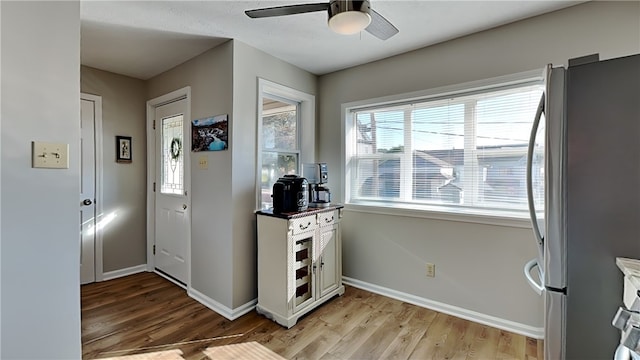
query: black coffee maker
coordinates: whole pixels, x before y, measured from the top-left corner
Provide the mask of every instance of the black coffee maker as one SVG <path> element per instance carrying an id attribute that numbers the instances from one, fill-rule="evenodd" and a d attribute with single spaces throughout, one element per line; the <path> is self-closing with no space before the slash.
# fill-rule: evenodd
<path id="1" fill-rule="evenodd" d="M 331 202 L 331 194 L 329 188 L 325 185 L 328 181 L 328 171 L 326 163 L 311 163 L 303 165 L 303 175 L 308 179 L 309 185 L 309 207 L 321 208 L 322 207 L 328 207 Z"/>
<path id="2" fill-rule="evenodd" d="M 306 178 L 295 175 L 284 175 L 275 182 L 273 186 L 272 196 L 273 200 L 273 213 L 282 213 L 303 211 L 308 209 L 308 201 L 307 197 L 309 184 Z"/>

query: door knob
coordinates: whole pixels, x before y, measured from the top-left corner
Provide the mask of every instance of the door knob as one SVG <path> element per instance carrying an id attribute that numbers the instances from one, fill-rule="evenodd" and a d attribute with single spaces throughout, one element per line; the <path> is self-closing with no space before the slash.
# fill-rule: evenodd
<path id="1" fill-rule="evenodd" d="M 183 204 L 182 208 L 183 206 L 183 210 L 186 210 L 187 209 L 187 205 L 185 204 Z"/>
<path id="2" fill-rule="evenodd" d="M 88 206 L 92 204 L 92 200 L 88 199 L 84 199 L 86 200 L 83 200 L 83 205 Z"/>

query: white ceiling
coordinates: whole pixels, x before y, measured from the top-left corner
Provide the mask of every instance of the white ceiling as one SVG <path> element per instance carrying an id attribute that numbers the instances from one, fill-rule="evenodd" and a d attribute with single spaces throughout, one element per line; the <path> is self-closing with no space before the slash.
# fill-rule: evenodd
<path id="1" fill-rule="evenodd" d="M 308 71 L 319 75 L 380 59 L 577 4 L 585 1 L 479 1 L 371 0 L 371 7 L 399 28 L 399 33 L 386 41 L 379 40 L 366 32 L 354 35 L 340 35 L 332 32 L 327 26 L 327 12 L 318 12 L 270 18 L 250 19 L 243 12 L 248 9 L 304 3 L 323 2 L 322 0 L 256 1 L 97 1 L 81 0 L 81 63 L 85 65 L 141 79 L 148 79 L 232 38 L 240 41 Z"/>

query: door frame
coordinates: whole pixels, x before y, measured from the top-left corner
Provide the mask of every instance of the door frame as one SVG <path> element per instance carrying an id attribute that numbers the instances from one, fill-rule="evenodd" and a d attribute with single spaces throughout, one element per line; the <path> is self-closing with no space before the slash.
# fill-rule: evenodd
<path id="1" fill-rule="evenodd" d="M 186 101 L 186 106 L 184 118 L 185 123 L 184 128 L 183 154 L 184 158 L 184 168 L 185 174 L 189 173 L 189 179 L 191 178 L 190 174 L 191 168 L 190 160 L 191 144 L 191 132 L 185 129 L 190 129 L 191 119 L 191 88 L 188 86 L 147 101 L 147 172 L 147 272 L 155 272 L 155 256 L 153 252 L 153 248 L 155 244 L 155 200 L 154 183 L 156 180 L 156 156 L 155 131 L 153 127 L 153 123 L 155 119 L 155 109 L 161 106 L 184 98 Z M 191 279 L 191 220 L 192 216 L 190 214 L 189 219 L 189 235 L 187 241 L 187 252 L 186 256 L 188 265 L 186 286 L 190 289 Z M 188 207 L 190 211 L 193 215 L 191 203 L 191 181 L 185 181 L 185 190 L 189 195 Z"/>
<path id="2" fill-rule="evenodd" d="M 102 107 L 102 97 L 100 96 L 81 92 L 81 100 L 85 100 L 94 102 L 94 139 L 95 161 L 95 217 L 102 216 L 104 211 L 103 206 L 103 145 Z M 104 280 L 103 267 L 103 234 L 102 227 L 98 226 L 99 219 L 94 227 L 94 254 L 95 282 L 99 282 Z"/>

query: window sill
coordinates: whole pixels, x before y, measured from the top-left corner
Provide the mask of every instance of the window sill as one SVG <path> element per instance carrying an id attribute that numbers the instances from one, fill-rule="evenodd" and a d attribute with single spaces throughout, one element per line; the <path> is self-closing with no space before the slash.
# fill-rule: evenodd
<path id="1" fill-rule="evenodd" d="M 357 204 L 345 203 L 345 211 L 394 216 L 410 217 L 460 222 L 472 223 L 501 226 L 505 227 L 526 228 L 531 229 L 531 223 L 529 218 L 520 213 L 504 211 L 496 211 L 492 214 L 482 213 L 475 214 L 469 213 L 469 209 L 464 209 L 464 213 L 461 209 L 453 208 L 449 208 L 448 211 L 443 211 L 441 207 L 434 207 L 402 204 L 402 206 L 394 204 L 383 205 L 379 203 L 367 203 L 361 202 Z"/>

